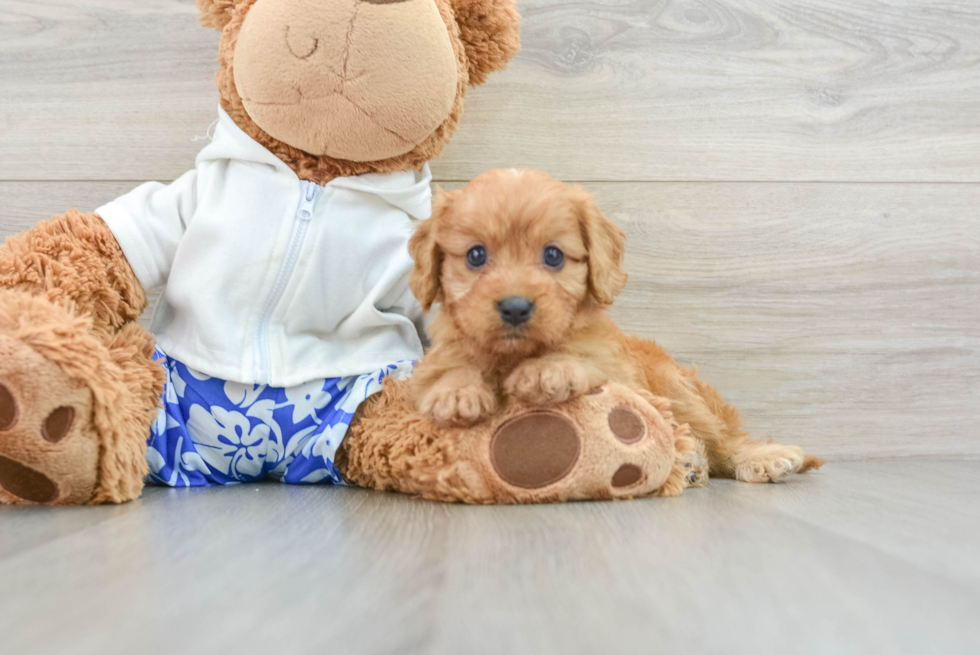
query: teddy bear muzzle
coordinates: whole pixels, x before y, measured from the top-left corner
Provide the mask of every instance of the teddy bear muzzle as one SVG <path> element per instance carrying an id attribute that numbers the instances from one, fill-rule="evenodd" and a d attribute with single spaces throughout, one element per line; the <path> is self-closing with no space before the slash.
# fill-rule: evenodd
<path id="1" fill-rule="evenodd" d="M 245 17 L 234 50 L 234 83 L 250 118 L 272 137 L 313 155 L 360 162 L 380 160 L 408 153 L 437 130 L 450 116 L 459 90 L 459 64 L 445 22 L 434 0 L 258 0 Z"/>

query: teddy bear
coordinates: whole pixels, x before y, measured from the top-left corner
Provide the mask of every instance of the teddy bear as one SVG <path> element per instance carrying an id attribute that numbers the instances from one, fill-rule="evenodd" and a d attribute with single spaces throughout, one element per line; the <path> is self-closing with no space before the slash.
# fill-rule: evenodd
<path id="1" fill-rule="evenodd" d="M 7 241 L 0 251 L 0 504 L 98 505 L 138 499 L 147 481 L 176 487 L 236 483 L 271 478 L 294 484 L 351 483 L 447 501 L 510 503 L 678 494 L 690 478 L 683 461 L 696 447 L 667 407 L 615 384 L 548 411 L 515 403 L 486 424 L 466 430 L 437 427 L 415 412 L 404 386 L 422 352 L 423 310 L 407 286 L 413 263 L 406 247 L 416 224 L 432 214 L 429 163 L 451 140 L 462 114 L 467 89 L 504 67 L 519 49 L 520 17 L 512 0 L 197 0 L 203 24 L 222 31 L 216 82 L 222 98 L 211 142 L 200 152 L 194 169 L 168 186 L 150 182 L 90 213 L 71 210 Z M 149 333 L 136 322 L 147 305 L 147 290 L 165 287 Z"/>

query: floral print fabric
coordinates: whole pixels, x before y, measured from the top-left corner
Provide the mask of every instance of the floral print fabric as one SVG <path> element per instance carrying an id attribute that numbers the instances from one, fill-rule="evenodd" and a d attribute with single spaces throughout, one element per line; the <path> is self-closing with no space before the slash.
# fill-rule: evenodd
<path id="1" fill-rule="evenodd" d="M 151 430 L 147 452 L 150 474 L 147 482 L 175 487 L 202 486 L 256 481 L 268 477 L 292 484 L 343 483 L 333 464 L 335 455 L 359 406 L 372 395 L 380 391 L 384 378 L 404 379 L 412 374 L 413 362 L 402 362 L 365 376 L 320 380 L 286 389 L 224 381 L 198 373 L 169 357 L 158 348 L 154 358 L 165 367 L 167 378 L 162 408 Z"/>

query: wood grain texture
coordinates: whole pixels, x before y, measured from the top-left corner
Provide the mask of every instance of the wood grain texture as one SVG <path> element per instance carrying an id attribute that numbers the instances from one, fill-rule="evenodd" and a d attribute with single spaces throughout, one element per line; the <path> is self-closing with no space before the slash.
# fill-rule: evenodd
<path id="1" fill-rule="evenodd" d="M 0 508 L 0 624 L 5 652 L 23 654 L 141 652 L 319 653 L 340 650 L 364 654 L 551 653 L 757 653 L 788 649 L 795 653 L 975 653 L 980 645 L 980 575 L 974 551 L 980 532 L 980 462 L 918 460 L 836 464 L 783 485 L 745 485 L 721 480 L 676 499 L 528 507 L 460 508 L 360 490 L 271 484 L 187 491 L 149 489 L 142 501 L 121 507 L 59 510 Z"/>
<path id="2" fill-rule="evenodd" d="M 540 167 L 563 179 L 656 181 L 689 180 L 980 181 L 980 5 L 966 0 L 903 1 L 851 0 L 600 0 L 577 2 L 522 0 L 524 48 L 508 70 L 471 94 L 462 130 L 435 167 L 437 178 L 466 180 L 494 166 Z M 194 3 L 187 0 L 0 0 L 0 180 L 174 179 L 186 170 L 215 112 L 217 97 L 212 84 L 218 35 L 196 24 Z"/>
<path id="3" fill-rule="evenodd" d="M 980 185 L 920 184 L 588 183 L 601 208 L 627 230 L 630 283 L 613 310 L 622 329 L 661 341 L 684 365 L 696 364 L 702 376 L 744 411 L 749 430 L 757 437 L 796 443 L 832 459 L 923 454 L 980 454 L 980 431 L 976 420 L 980 394 L 980 200 Z M 27 228 L 43 217 L 76 206 L 90 210 L 130 188 L 130 183 L 0 183 L 0 195 L 7 213 L 0 230 L 10 232 Z"/>

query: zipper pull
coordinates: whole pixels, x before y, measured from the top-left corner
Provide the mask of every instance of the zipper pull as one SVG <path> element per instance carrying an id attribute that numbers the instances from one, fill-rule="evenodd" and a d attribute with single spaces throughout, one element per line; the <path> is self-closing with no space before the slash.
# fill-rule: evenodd
<path id="1" fill-rule="evenodd" d="M 297 213 L 297 216 L 304 221 L 308 221 L 312 219 L 318 195 L 318 186 L 312 183 L 304 183 L 305 189 L 303 200 Z"/>

